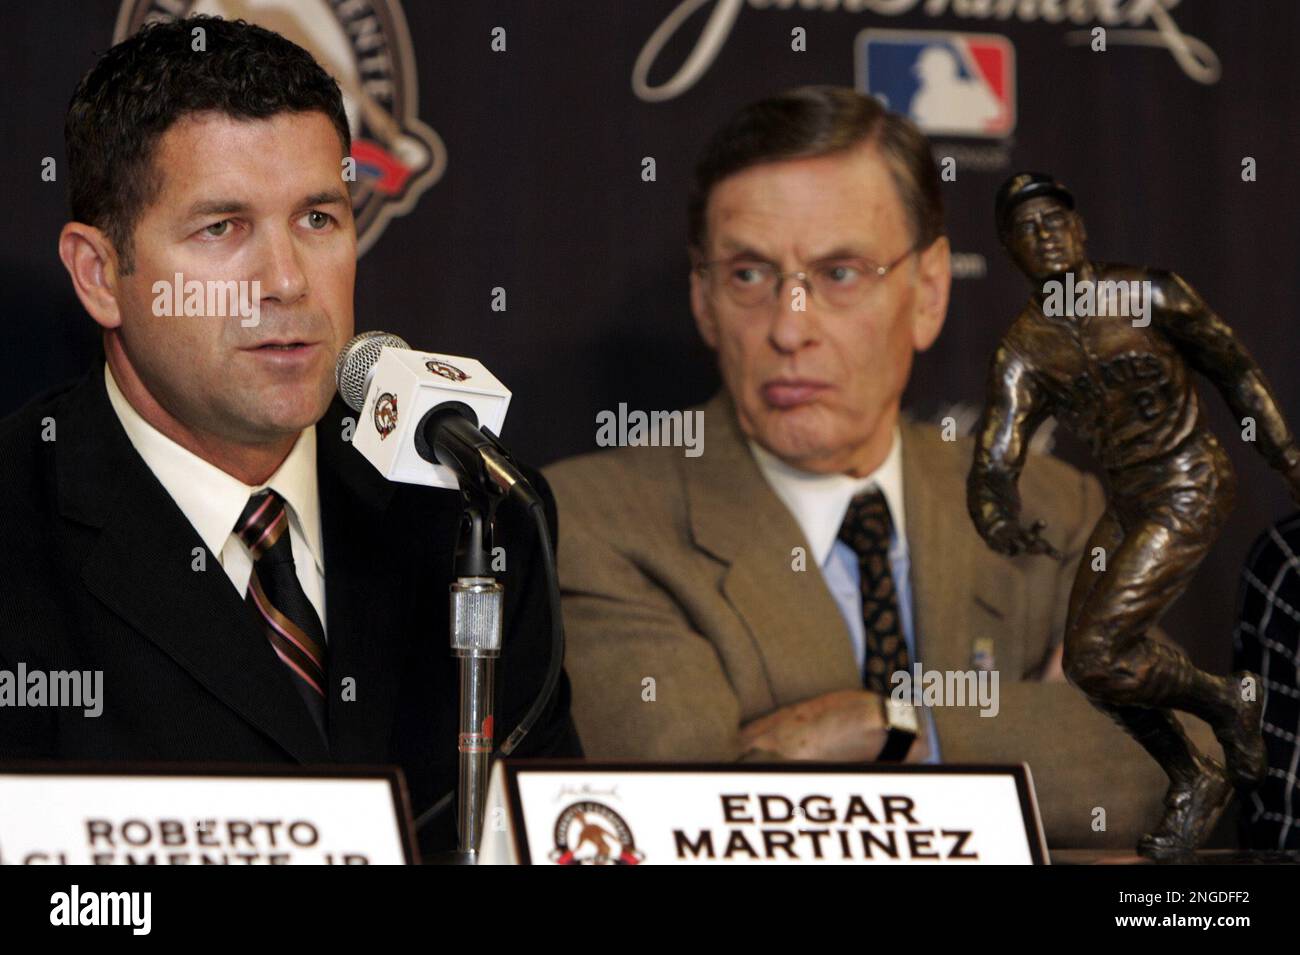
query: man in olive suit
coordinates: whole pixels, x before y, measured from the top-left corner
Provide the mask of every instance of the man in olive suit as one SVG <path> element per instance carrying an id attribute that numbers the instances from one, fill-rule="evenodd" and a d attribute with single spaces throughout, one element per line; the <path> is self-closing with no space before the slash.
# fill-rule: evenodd
<path id="1" fill-rule="evenodd" d="M 1104 505 L 1098 482 L 1049 457 L 1031 456 L 1021 479 L 1025 516 L 1045 521 L 1059 557 L 1004 557 L 986 549 L 965 512 L 965 480 L 972 456 L 971 440 L 903 419 L 899 410 L 914 354 L 932 345 L 946 316 L 950 271 L 937 172 L 927 142 L 909 122 L 850 90 L 806 87 L 744 108 L 714 136 L 697 168 L 691 211 L 691 304 L 701 335 L 718 357 L 724 389 L 703 407 L 704 453 L 692 457 L 673 447 L 627 447 L 560 462 L 546 471 L 561 511 L 560 559 L 575 717 L 589 757 L 671 760 L 804 759 L 856 762 L 891 760 L 1030 764 L 1051 842 L 1086 847 L 1128 846 L 1160 810 L 1162 776 L 1139 749 L 1062 679 L 1061 644 L 1068 594 L 1085 542 Z M 896 675 L 919 667 L 997 689 L 982 705 L 907 706 Z"/>

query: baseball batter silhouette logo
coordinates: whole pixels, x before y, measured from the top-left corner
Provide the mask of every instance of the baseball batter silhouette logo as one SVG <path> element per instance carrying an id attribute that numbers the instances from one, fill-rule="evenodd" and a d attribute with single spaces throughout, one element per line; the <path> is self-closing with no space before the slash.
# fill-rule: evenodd
<path id="1" fill-rule="evenodd" d="M 879 99 L 887 108 L 906 115 L 926 133 L 962 137 L 1002 139 L 1015 129 L 1015 61 L 1013 45 L 1001 35 L 942 31 L 912 31 L 869 29 L 861 31 L 856 42 L 858 89 Z"/>

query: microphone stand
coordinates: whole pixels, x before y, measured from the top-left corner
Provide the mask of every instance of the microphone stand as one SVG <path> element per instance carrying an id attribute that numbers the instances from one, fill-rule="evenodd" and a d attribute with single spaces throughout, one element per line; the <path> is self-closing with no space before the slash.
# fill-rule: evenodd
<path id="1" fill-rule="evenodd" d="M 456 473 L 464 504 L 454 564 L 455 581 L 450 586 L 451 651 L 459 659 L 460 721 L 458 740 L 459 770 L 457 797 L 458 852 L 438 855 L 444 864 L 476 864 L 481 843 L 491 755 L 494 747 L 494 691 L 495 663 L 501 652 L 504 588 L 491 573 L 492 536 L 497 506 L 510 495 L 528 504 L 530 514 L 541 514 L 541 501 L 517 472 L 510 454 L 489 429 L 479 430 L 473 410 L 460 402 L 446 402 L 427 411 L 416 430 L 414 447 L 423 459 L 451 468 Z M 502 746 L 502 753 L 510 754 L 536 718 L 540 700 Z M 450 803 L 450 793 L 423 814 L 417 825 L 425 825 Z M 558 676 L 558 661 L 553 661 L 547 684 L 548 697 Z M 540 532 L 543 542 L 550 542 L 542 515 Z M 552 601 L 558 600 L 558 589 L 552 585 Z M 554 563 L 547 561 L 552 579 Z M 558 645 L 562 657 L 562 628 Z"/>
<path id="2" fill-rule="evenodd" d="M 450 624 L 452 653 L 459 659 L 460 713 L 458 742 L 459 764 L 458 793 L 458 850 L 462 863 L 476 863 L 482 835 L 490 760 L 494 742 L 494 692 L 495 662 L 501 651 L 504 588 L 491 574 L 492 528 L 500 495 L 468 481 L 461 481 L 465 502 L 455 560 L 455 580 L 450 586 Z"/>

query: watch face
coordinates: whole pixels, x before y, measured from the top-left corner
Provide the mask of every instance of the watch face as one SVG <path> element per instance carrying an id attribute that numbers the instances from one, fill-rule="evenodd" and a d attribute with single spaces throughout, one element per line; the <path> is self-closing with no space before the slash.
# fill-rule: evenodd
<path id="1" fill-rule="evenodd" d="M 889 727 L 913 733 L 919 733 L 919 719 L 916 709 L 913 705 L 886 697 L 885 704 L 885 710 L 886 722 Z"/>

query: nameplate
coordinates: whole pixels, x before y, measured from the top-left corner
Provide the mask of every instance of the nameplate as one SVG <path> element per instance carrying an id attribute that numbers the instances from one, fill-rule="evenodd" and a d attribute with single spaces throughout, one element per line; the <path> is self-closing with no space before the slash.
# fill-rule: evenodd
<path id="1" fill-rule="evenodd" d="M 809 864 L 965 865 L 1046 864 L 1048 856 L 1028 766 L 849 766 L 826 764 L 653 764 L 534 760 L 519 762 L 505 761 L 496 765 L 489 792 L 480 864 L 684 864 L 688 865 Z"/>
<path id="2" fill-rule="evenodd" d="M 390 767 L 335 767 L 312 769 L 233 765 L 162 764 L 145 766 L 11 763 L 0 765 L 0 863 L 119 865 L 407 864 L 418 861 L 411 833 L 409 804 L 401 771 Z"/>

